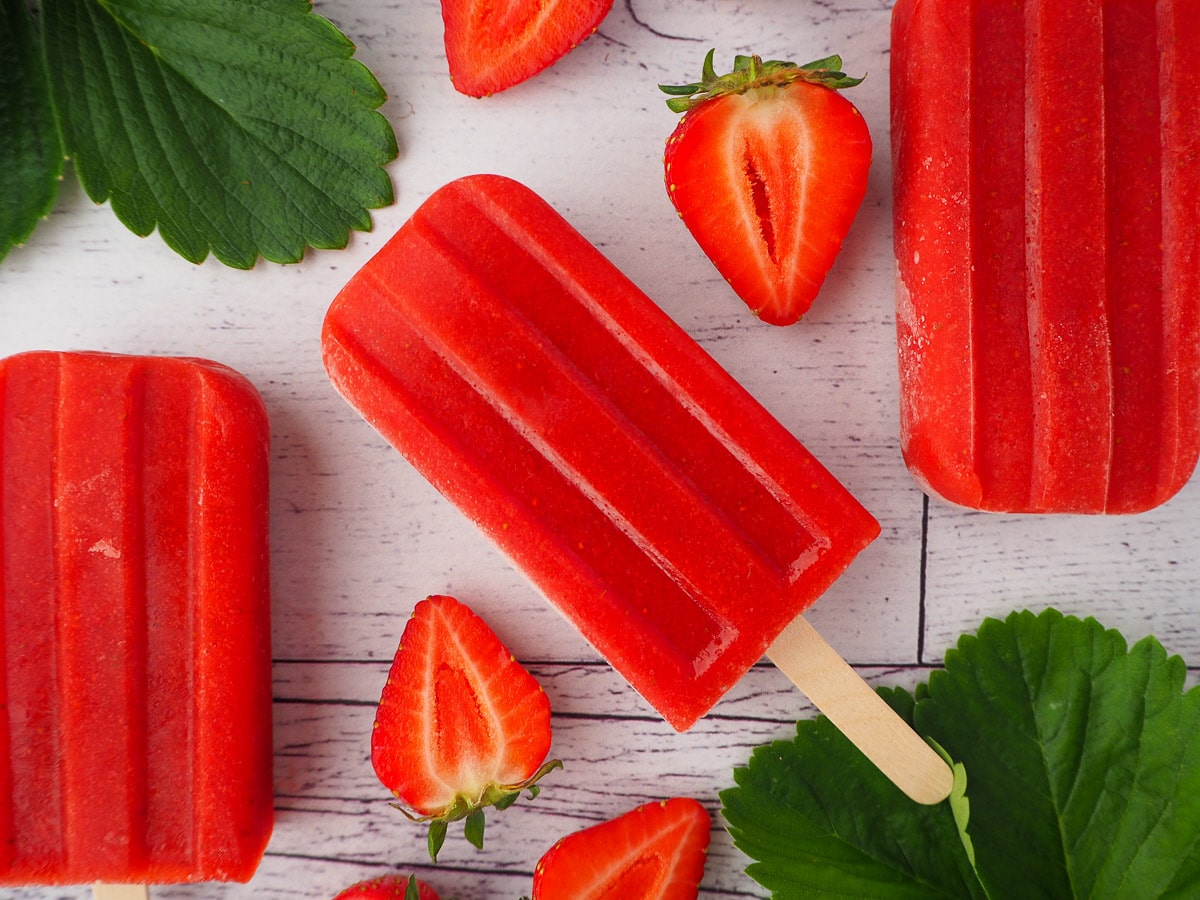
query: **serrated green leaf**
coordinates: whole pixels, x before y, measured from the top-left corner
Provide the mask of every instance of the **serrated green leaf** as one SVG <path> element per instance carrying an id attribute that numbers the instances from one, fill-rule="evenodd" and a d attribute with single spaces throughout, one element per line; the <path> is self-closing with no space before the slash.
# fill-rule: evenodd
<path id="1" fill-rule="evenodd" d="M 1054 898 L 1063 896 L 1117 898 L 1196 897 L 1200 877 L 1200 691 L 1183 691 L 1185 668 L 1180 658 L 1168 656 L 1159 642 L 1148 638 L 1128 649 L 1124 637 L 1092 620 L 1069 618 L 1051 610 L 1038 615 L 1027 612 L 988 622 L 947 654 L 945 670 L 933 673 L 915 716 L 920 731 L 931 734 L 966 768 L 970 782 L 972 840 L 980 875 L 994 897 Z"/>
<path id="2" fill-rule="evenodd" d="M 354 45 L 329 22 L 314 13 L 306 0 L 43 0 L 46 51 L 67 149 L 87 194 L 97 202 L 109 201 L 119 218 L 139 236 L 157 229 L 166 243 L 190 261 L 199 262 L 210 252 L 226 265 L 248 269 L 259 256 L 275 262 L 297 262 L 307 247 L 343 248 L 352 229 L 370 229 L 370 210 L 393 202 L 392 184 L 383 166 L 397 155 L 394 131 L 378 110 L 386 95 L 372 74 L 353 58 Z"/>
<path id="3" fill-rule="evenodd" d="M 736 786 L 721 793 L 723 815 L 736 845 L 755 861 L 746 871 L 778 900 L 827 897 L 886 898 L 981 898 L 985 897 L 963 849 L 950 805 L 923 806 L 906 799 L 825 717 L 798 723 L 795 740 L 776 742 L 755 750 L 747 766 L 734 770 Z M 880 692 L 906 718 L 912 711 L 912 698 L 904 691 Z"/>
<path id="4" fill-rule="evenodd" d="M 25 0 L 0 0 L 0 83 L 0 260 L 4 259 L 12 246 L 23 243 L 54 205 L 63 166 L 63 151 L 50 97 L 50 88 L 33 19 Z"/>
<path id="5" fill-rule="evenodd" d="M 1200 897 L 1200 687 L 1184 692 L 1185 666 L 1150 637 L 1129 648 L 1120 633 L 1051 610 L 988 621 L 947 654 L 945 667 L 916 689 L 915 702 L 899 691 L 888 700 L 954 763 L 956 781 L 950 802 L 932 808 L 916 806 L 901 796 L 823 719 L 798 724 L 797 739 L 756 749 L 747 768 L 734 772 L 738 786 L 722 795 L 735 843 L 756 860 L 746 871 L 773 891 L 774 898 L 841 896 L 872 898 L 951 897 L 1032 900 L 1069 897 L 1139 900 Z"/>

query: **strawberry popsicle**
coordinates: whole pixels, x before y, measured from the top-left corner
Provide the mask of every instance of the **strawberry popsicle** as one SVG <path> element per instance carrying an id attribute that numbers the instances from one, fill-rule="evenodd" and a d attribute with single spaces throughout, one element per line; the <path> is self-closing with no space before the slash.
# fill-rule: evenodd
<path id="1" fill-rule="evenodd" d="M 546 203 L 522 185 L 500 176 L 478 175 L 455 181 L 436 192 L 338 295 L 326 316 L 322 341 L 325 365 L 335 386 L 422 474 L 497 543 L 600 652 L 677 730 L 689 728 L 757 661 L 880 532 L 876 520 L 794 438 L 649 299 Z"/>
<path id="2" fill-rule="evenodd" d="M 33 351 L 0 360 L 0 728 L 0 885 L 183 882 L 250 879 L 261 857 L 273 823 L 267 506 L 268 429 L 263 402 L 247 380 L 224 366 L 202 360 Z"/>
<path id="3" fill-rule="evenodd" d="M 1200 450 L 1200 169 L 1200 5 L 1190 0 L 972 3 L 955 0 L 897 0 L 892 19 L 892 123 L 902 450 L 921 486 L 956 504 L 983 510 L 1040 513 L 1136 513 L 1162 504 L 1188 481 Z"/>

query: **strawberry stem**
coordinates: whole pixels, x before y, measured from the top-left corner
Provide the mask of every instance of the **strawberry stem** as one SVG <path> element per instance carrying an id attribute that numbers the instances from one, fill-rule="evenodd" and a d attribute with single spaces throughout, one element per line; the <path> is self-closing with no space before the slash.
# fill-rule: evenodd
<path id="1" fill-rule="evenodd" d="M 718 76 L 713 63 L 715 48 L 709 50 L 705 57 L 700 81 L 687 84 L 675 85 L 658 85 L 659 89 L 671 97 L 665 102 L 672 111 L 681 113 L 709 100 L 724 95 L 743 93 L 754 88 L 771 86 L 782 87 L 797 81 L 803 81 L 836 90 L 852 87 L 862 82 L 863 78 L 848 76 L 842 69 L 841 56 L 833 55 L 802 65 L 782 60 L 764 60 L 758 55 L 736 55 L 732 72 Z"/>

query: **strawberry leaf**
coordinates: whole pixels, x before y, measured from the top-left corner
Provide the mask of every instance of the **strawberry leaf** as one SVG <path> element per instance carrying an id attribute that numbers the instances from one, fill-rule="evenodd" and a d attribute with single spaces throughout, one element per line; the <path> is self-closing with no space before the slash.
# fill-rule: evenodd
<path id="1" fill-rule="evenodd" d="M 736 845 L 755 861 L 746 872 L 780 900 L 820 897 L 896 898 L 985 898 L 959 840 L 956 822 L 949 804 L 922 807 L 905 798 L 825 717 L 798 723 L 795 740 L 777 742 L 755 749 L 747 766 L 734 770 L 736 786 L 721 793 L 723 815 Z M 913 700 L 906 692 L 880 692 L 903 717 L 911 715 Z"/>
<path id="2" fill-rule="evenodd" d="M 345 247 L 350 229 L 369 230 L 371 223 L 368 211 L 393 201 L 391 180 L 382 167 L 398 154 L 394 132 L 377 109 L 386 97 L 372 74 L 352 57 L 355 47 L 329 22 L 313 13 L 305 0 L 43 0 L 44 41 L 66 145 L 85 190 L 95 202 L 110 201 L 119 219 L 140 236 L 157 229 L 166 243 L 190 261 L 199 262 L 210 253 L 227 265 L 249 269 L 259 255 L 274 262 L 297 262 L 306 247 Z"/>
<path id="3" fill-rule="evenodd" d="M 931 734 L 967 769 L 971 802 L 971 834 L 981 877 L 995 897 L 1079 896 L 1133 898 L 1188 895 L 1200 881 L 1200 690 L 1184 691 L 1185 665 L 1150 637 L 1128 648 L 1124 637 L 1092 620 L 1072 619 L 1050 611 L 1037 616 L 1027 612 L 984 623 L 977 635 L 965 637 L 946 656 L 946 670 L 933 673 L 915 718 L 921 731 Z"/>
<path id="4" fill-rule="evenodd" d="M 883 695 L 955 762 L 956 786 L 949 803 L 924 808 L 904 799 L 824 718 L 798 724 L 796 739 L 759 748 L 735 775 L 737 786 L 721 794 L 734 842 L 756 861 L 746 871 L 780 898 L 854 895 L 862 898 L 1082 896 L 1124 898 L 1192 896 L 1200 877 L 1200 688 L 1183 692 L 1185 665 L 1150 637 L 1129 648 L 1119 633 L 1051 610 L 986 621 L 976 635 L 965 636 L 913 698 L 900 690 Z"/>
<path id="5" fill-rule="evenodd" d="M 39 49 L 33 20 L 25 0 L 0 0 L 0 58 L 6 62 L 0 68 L 0 261 L 6 256 L 11 247 L 26 240 L 41 219 L 48 214 L 55 201 L 63 165 L 63 152 L 50 98 L 49 81 Z"/>

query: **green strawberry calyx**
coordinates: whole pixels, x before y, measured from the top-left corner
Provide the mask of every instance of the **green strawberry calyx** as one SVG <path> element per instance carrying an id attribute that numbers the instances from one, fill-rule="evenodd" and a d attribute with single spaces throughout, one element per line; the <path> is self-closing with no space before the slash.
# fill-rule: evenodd
<path id="1" fill-rule="evenodd" d="M 864 78 L 855 78 L 842 71 L 842 58 L 836 54 L 803 65 L 781 60 L 764 60 L 758 55 L 735 55 L 733 72 L 717 76 L 713 63 L 715 49 L 710 49 L 705 57 L 700 81 L 681 85 L 659 85 L 659 89 L 671 97 L 665 102 L 672 111 L 681 113 L 709 100 L 725 95 L 737 94 L 761 87 L 781 87 L 799 81 L 820 85 L 835 90 L 852 87 L 862 82 Z"/>
<path id="2" fill-rule="evenodd" d="M 413 814 L 402 804 L 393 802 L 389 805 L 399 810 L 412 822 L 429 823 L 428 850 L 431 858 L 435 863 L 446 838 L 449 823 L 465 819 L 464 833 L 469 842 L 478 849 L 482 849 L 484 830 L 484 812 L 487 807 L 493 807 L 498 810 L 505 810 L 515 802 L 523 791 L 528 791 L 530 799 L 536 798 L 540 790 L 539 781 L 552 770 L 563 768 L 561 760 L 554 759 L 546 762 L 528 778 L 518 783 L 502 785 L 491 784 L 477 797 L 470 797 L 464 794 L 458 795 L 452 804 L 440 813 L 425 815 Z"/>

